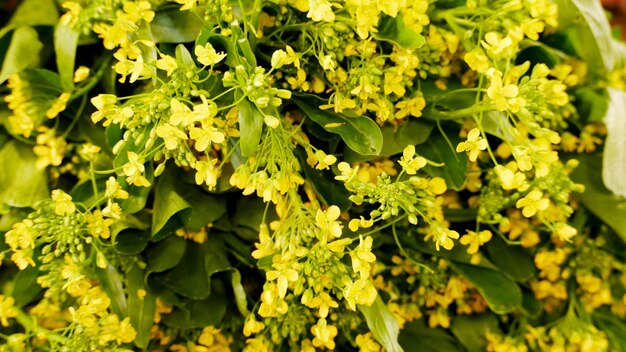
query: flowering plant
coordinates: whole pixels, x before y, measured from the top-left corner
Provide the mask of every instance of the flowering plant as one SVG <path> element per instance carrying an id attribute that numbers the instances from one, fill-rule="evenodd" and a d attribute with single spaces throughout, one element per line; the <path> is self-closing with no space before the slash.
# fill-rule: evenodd
<path id="1" fill-rule="evenodd" d="M 0 96 L 0 234 L 0 351 L 312 351 L 319 350 L 402 351 L 461 351 L 626 350 L 626 261 L 625 172 L 626 49 L 614 37 L 599 2 L 576 0 L 26 0 L 6 3 L 0 35 Z"/>

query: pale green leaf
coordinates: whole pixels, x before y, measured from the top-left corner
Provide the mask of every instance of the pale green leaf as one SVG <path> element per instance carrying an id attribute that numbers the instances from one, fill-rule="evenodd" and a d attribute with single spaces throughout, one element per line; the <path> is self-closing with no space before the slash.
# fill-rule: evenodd
<path id="1" fill-rule="evenodd" d="M 35 164 L 37 158 L 33 153 L 31 147 L 16 141 L 9 141 L 0 150 L 0 164 L 3 170 L 0 174 L 0 204 L 5 204 L 15 207 L 32 207 L 39 201 L 49 197 L 49 193 L 47 181 L 47 174 L 44 169 L 38 169 Z"/>
<path id="2" fill-rule="evenodd" d="M 36 30 L 27 26 L 22 26 L 17 28 L 14 32 L 0 71 L 0 83 L 2 83 L 10 76 L 27 68 L 32 68 L 38 66 L 40 60 L 39 55 L 43 45 L 39 40 L 38 35 Z"/>
<path id="3" fill-rule="evenodd" d="M 75 62 L 79 33 L 67 25 L 63 24 L 60 24 L 55 27 L 54 36 L 54 44 L 56 55 L 56 61 L 57 67 L 63 88 L 67 91 L 71 91 L 74 85 L 73 80 Z"/>
<path id="4" fill-rule="evenodd" d="M 358 308 L 365 318 L 367 325 L 377 341 L 389 352 L 403 352 L 403 348 L 398 344 L 399 326 L 398 322 L 393 314 L 378 295 L 372 306 L 358 305 Z"/>

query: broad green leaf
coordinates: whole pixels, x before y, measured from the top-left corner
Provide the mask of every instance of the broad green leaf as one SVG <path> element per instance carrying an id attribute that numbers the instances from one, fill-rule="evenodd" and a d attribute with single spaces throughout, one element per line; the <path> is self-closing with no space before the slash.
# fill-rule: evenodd
<path id="1" fill-rule="evenodd" d="M 132 228 L 128 229 L 125 229 L 119 232 L 115 237 L 115 248 L 119 253 L 127 255 L 134 255 L 138 254 L 143 251 L 146 247 L 151 238 L 150 232 L 146 230 L 143 230 Z"/>
<path id="2" fill-rule="evenodd" d="M 10 295 L 15 299 L 14 305 L 18 307 L 22 307 L 26 305 L 36 298 L 42 290 L 42 288 L 37 282 L 37 278 L 40 274 L 38 267 L 27 266 L 24 270 L 20 270 L 17 274 L 13 282 L 13 288 Z"/>
<path id="3" fill-rule="evenodd" d="M 453 318 L 450 329 L 453 334 L 461 342 L 468 352 L 480 352 L 485 351 L 487 344 L 485 337 L 486 332 L 490 332 L 495 333 L 500 331 L 498 324 L 498 319 L 493 315 L 489 313 L 484 314 L 467 316 L 465 315 L 458 315 Z"/>
<path id="4" fill-rule="evenodd" d="M 191 54 L 183 44 L 179 44 L 178 46 L 177 44 L 175 51 L 175 55 L 176 59 L 182 62 L 186 65 L 192 66 L 196 64 Z"/>
<path id="5" fill-rule="evenodd" d="M 57 67 L 63 88 L 67 91 L 71 91 L 74 86 L 73 79 L 77 46 L 78 44 L 79 33 L 67 25 L 63 24 L 60 24 L 55 27 L 54 36 L 54 44 L 56 55 L 56 61 Z"/>
<path id="6" fill-rule="evenodd" d="M 514 280 L 502 273 L 488 268 L 471 265 L 455 262 L 450 262 L 451 268 L 458 274 L 462 276 L 473 284 L 485 299 L 490 309 L 497 314 L 506 314 L 521 306 L 522 300 L 522 293 L 519 287 Z"/>
<path id="7" fill-rule="evenodd" d="M 331 110 L 322 110 L 318 107 L 324 104 L 324 101 L 312 95 L 304 95 L 297 97 L 292 97 L 292 101 L 298 105 L 309 118 L 329 132 L 339 134 L 348 147 L 354 151 L 362 155 L 379 155 L 383 146 L 383 136 L 379 127 L 376 122 L 369 118 L 364 116 L 351 117 L 335 113 Z"/>
<path id="8" fill-rule="evenodd" d="M 608 133 L 604 144 L 602 177 L 607 188 L 617 195 L 626 197 L 626 165 L 626 136 L 626 92 L 620 91 L 616 89 L 610 88 L 608 90 L 610 99 L 609 106 L 604 121 L 606 125 Z"/>
<path id="9" fill-rule="evenodd" d="M 203 328 L 207 326 L 218 326 L 226 313 L 228 302 L 221 286 L 217 284 L 220 281 L 216 281 L 212 288 L 210 296 L 203 300 L 188 300 L 177 305 L 171 313 L 163 317 L 163 323 L 170 327 L 178 329 L 192 329 Z"/>
<path id="10" fill-rule="evenodd" d="M 0 83 L 2 83 L 10 76 L 27 68 L 33 68 L 39 65 L 40 60 L 39 55 L 44 45 L 39 40 L 38 35 L 36 30 L 27 26 L 19 26 L 14 32 L 0 71 Z"/>
<path id="11" fill-rule="evenodd" d="M 39 169 L 35 166 L 36 156 L 34 155 L 30 146 L 14 141 L 9 141 L 0 150 L 0 163 L 2 171 L 0 174 L 0 204 L 6 204 L 13 207 L 32 207 L 39 201 L 49 197 L 49 193 L 47 179 L 47 175 L 44 169 Z"/>
<path id="12" fill-rule="evenodd" d="M 375 338 L 384 348 L 387 352 L 402 352 L 403 350 L 398 342 L 399 328 L 398 322 L 389 309 L 378 295 L 372 306 L 358 305 L 359 310 L 365 318 L 368 327 L 373 334 Z"/>
<path id="13" fill-rule="evenodd" d="M 485 246 L 489 254 L 489 257 L 494 264 L 503 272 L 509 275 L 514 279 L 520 282 L 525 282 L 533 278 L 536 273 L 534 262 L 532 256 L 519 245 L 508 245 L 499 236 L 494 236 Z"/>
<path id="14" fill-rule="evenodd" d="M 147 267 L 146 270 L 146 274 L 162 272 L 176 266 L 181 260 L 185 252 L 187 241 L 179 236 L 171 235 L 151 246 L 147 249 L 145 254 Z"/>
<path id="15" fill-rule="evenodd" d="M 9 21 L 7 25 L 0 30 L 0 37 L 2 37 L 11 30 L 20 26 L 53 26 L 57 23 L 59 16 L 58 10 L 54 0 L 23 0 Z"/>
<path id="16" fill-rule="evenodd" d="M 401 330 L 399 337 L 399 342 L 404 349 L 409 352 L 461 352 L 462 350 L 454 338 L 444 330 L 440 328 L 430 328 L 426 326 L 425 319 L 420 319 L 408 324 Z"/>
<path id="17" fill-rule="evenodd" d="M 387 125 L 380 128 L 383 138 L 383 144 L 380 152 L 378 156 L 366 156 L 355 153 L 351 149 L 347 149 L 344 154 L 344 160 L 348 162 L 368 161 L 378 157 L 389 156 L 401 153 L 407 145 L 417 145 L 427 141 L 435 125 L 424 121 L 416 120 L 410 120 L 398 127 Z"/>
<path id="18" fill-rule="evenodd" d="M 157 11 L 153 20 L 150 24 L 153 40 L 157 43 L 182 43 L 193 42 L 201 31 L 202 27 L 201 21 L 189 11 L 181 11 L 177 8 L 171 8 Z"/>
<path id="19" fill-rule="evenodd" d="M 626 243 L 626 210 L 626 198 L 615 195 L 604 186 L 601 175 L 602 165 L 601 155 L 597 153 L 595 154 L 577 154 L 575 157 L 580 163 L 576 169 L 572 172 L 571 177 L 575 182 L 583 184 L 586 190 L 582 193 L 574 193 L 574 196 L 581 201 L 584 206 L 613 229 L 620 237 Z"/>
<path id="20" fill-rule="evenodd" d="M 162 273 L 153 274 L 162 283 L 171 290 L 185 297 L 197 300 L 202 300 L 207 298 L 211 292 L 211 276 L 216 273 L 231 270 L 232 267 L 226 257 L 225 249 L 222 243 L 211 237 L 207 241 L 201 244 L 190 242 L 187 243 L 184 256 L 175 267 Z"/>
<path id="21" fill-rule="evenodd" d="M 422 169 L 431 176 L 438 176 L 444 179 L 448 188 L 460 191 L 464 184 L 466 179 L 467 157 L 461 153 L 457 153 L 448 143 L 442 134 L 438 132 L 430 135 L 425 142 L 417 146 L 416 150 L 418 154 L 431 161 L 445 164 L 441 167 L 437 167 L 431 165 L 427 165 Z M 453 146 L 459 143 L 458 135 L 454 129 L 449 130 L 448 136 Z"/>
<path id="22" fill-rule="evenodd" d="M 114 313 L 121 317 L 128 316 L 128 306 L 123 284 L 123 278 L 113 265 L 107 264 L 106 269 L 98 268 L 96 270 L 96 274 L 101 284 L 104 291 L 111 301 L 111 306 Z"/>
<path id="23" fill-rule="evenodd" d="M 559 29 L 566 37 L 570 38 L 569 42 L 574 48 L 577 55 L 585 61 L 589 65 L 591 75 L 602 79 L 613 68 L 615 60 L 612 39 L 611 28 L 605 13 L 599 1 L 577 0 L 556 0 L 559 10 Z"/>
<path id="24" fill-rule="evenodd" d="M 126 275 L 126 291 L 128 295 L 128 312 L 131 324 L 136 331 L 137 335 L 134 341 L 135 345 L 140 348 L 146 348 L 150 340 L 150 332 L 153 324 L 153 320 L 156 309 L 156 296 L 149 293 L 142 297 L 139 293 L 140 290 L 146 291 L 144 283 L 144 273 L 138 266 L 134 266 Z"/>
<path id="25" fill-rule="evenodd" d="M 171 177 L 172 173 L 167 172 L 161 176 L 155 188 L 152 223 L 152 228 L 151 232 L 153 236 L 161 230 L 171 218 L 180 213 L 181 217 L 186 218 L 188 217 L 191 211 L 191 206 L 174 190 L 174 183 Z"/>
<path id="26" fill-rule="evenodd" d="M 574 99 L 573 103 L 576 107 L 577 111 L 585 122 L 599 122 L 604 118 L 608 111 L 610 100 L 607 90 L 588 86 L 585 86 L 574 89 L 573 93 Z"/>
<path id="27" fill-rule="evenodd" d="M 242 100 L 237 104 L 240 133 L 240 148 L 243 156 L 249 157 L 253 155 L 260 144 L 264 123 L 264 119 L 263 115 L 253 103 L 246 98 Z M 241 91 L 237 91 L 234 98 L 238 100 L 241 98 Z"/>
<path id="28" fill-rule="evenodd" d="M 401 16 L 393 17 L 383 15 L 380 20 L 377 32 L 373 32 L 372 35 L 376 40 L 387 41 L 394 43 L 403 48 L 411 50 L 419 48 L 426 43 L 425 37 L 406 26 Z"/>

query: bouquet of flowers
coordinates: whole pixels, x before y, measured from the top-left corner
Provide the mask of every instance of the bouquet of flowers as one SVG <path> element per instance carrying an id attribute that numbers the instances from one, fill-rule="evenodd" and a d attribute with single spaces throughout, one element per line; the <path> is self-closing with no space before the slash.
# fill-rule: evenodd
<path id="1" fill-rule="evenodd" d="M 619 42 L 599 1 L 583 0 L 25 0 L 4 2 L 0 40 L 0 351 L 366 351 L 626 351 L 626 58 L 626 46 Z"/>

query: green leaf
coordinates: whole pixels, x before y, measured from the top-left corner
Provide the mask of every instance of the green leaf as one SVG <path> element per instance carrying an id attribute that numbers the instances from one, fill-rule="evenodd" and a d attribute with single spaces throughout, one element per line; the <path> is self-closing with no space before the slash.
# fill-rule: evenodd
<path id="1" fill-rule="evenodd" d="M 247 307 L 247 297 L 243 286 L 241 282 L 241 275 L 239 271 L 234 268 L 231 273 L 231 282 L 235 300 L 238 309 L 242 316 L 246 316 L 250 313 Z"/>
<path id="2" fill-rule="evenodd" d="M 178 214 L 183 218 L 187 218 L 191 212 L 191 206 L 175 191 L 172 180 L 168 177 L 172 173 L 165 173 L 159 180 L 156 186 L 154 200 L 152 223 L 152 228 L 151 232 L 153 236 L 159 232 L 167 223 L 171 218 Z"/>
<path id="3" fill-rule="evenodd" d="M 108 264 L 106 269 L 98 268 L 96 270 L 96 274 L 101 284 L 104 291 L 110 299 L 113 312 L 121 317 L 128 315 L 128 306 L 123 285 L 123 278 L 113 265 Z"/>
<path id="4" fill-rule="evenodd" d="M 574 47 L 577 55 L 589 65 L 591 75 L 599 79 L 603 79 L 609 71 L 613 69 L 615 60 L 612 39 L 611 28 L 601 3 L 597 1 L 579 0 L 556 0 L 559 10 L 559 31 L 563 33 L 569 39 L 569 43 Z"/>
<path id="5" fill-rule="evenodd" d="M 185 43 L 194 41 L 202 29 L 202 24 L 192 12 L 188 11 L 181 11 L 177 8 L 169 8 L 169 9 L 157 11 L 153 20 L 150 24 L 153 40 L 157 43 Z"/>
<path id="6" fill-rule="evenodd" d="M 79 33 L 67 25 L 63 24 L 60 24 L 56 26 L 54 33 L 54 44 L 56 55 L 56 62 L 62 85 L 65 91 L 71 91 L 74 86 L 73 79 L 77 46 L 78 45 Z"/>
<path id="7" fill-rule="evenodd" d="M 508 245 L 499 236 L 495 236 L 487 243 L 486 247 L 492 262 L 502 271 L 510 276 L 517 281 L 521 282 L 525 282 L 534 277 L 536 270 L 532 256 L 519 245 Z"/>
<path id="8" fill-rule="evenodd" d="M 383 136 L 379 127 L 376 122 L 369 118 L 364 116 L 349 117 L 344 115 L 338 114 L 330 110 L 322 110 L 318 107 L 324 104 L 324 101 L 312 95 L 303 95 L 298 97 L 292 96 L 292 101 L 299 106 L 309 118 L 329 132 L 339 134 L 348 147 L 354 151 L 362 155 L 379 155 L 383 146 Z"/>
<path id="9" fill-rule="evenodd" d="M 263 115 L 255 105 L 246 98 L 242 100 L 237 104 L 240 133 L 240 148 L 243 155 L 249 157 L 253 155 L 260 144 L 262 131 L 263 131 L 264 119 Z M 238 89 L 235 94 L 235 99 L 238 100 L 241 98 L 241 93 Z"/>
<path id="10" fill-rule="evenodd" d="M 487 344 L 485 337 L 485 333 L 490 332 L 494 333 L 500 331 L 498 324 L 498 319 L 493 315 L 489 313 L 484 314 L 467 316 L 465 315 L 458 315 L 453 318 L 450 329 L 453 334 L 461 342 L 468 352 L 481 352 L 486 350 Z"/>
<path id="11" fill-rule="evenodd" d="M 149 247 L 146 251 L 146 262 L 147 266 L 146 271 L 146 275 L 153 273 L 158 273 L 175 267 L 182 259 L 185 252 L 187 241 L 181 237 L 172 235 L 167 237 L 163 240 Z"/>
<path id="12" fill-rule="evenodd" d="M 427 140 L 416 148 L 417 153 L 425 158 L 438 163 L 444 163 L 444 166 L 439 167 L 427 165 L 422 169 L 431 176 L 437 176 L 444 179 L 448 188 L 458 191 L 462 189 L 466 179 L 467 157 L 463 154 L 457 153 L 448 143 L 442 134 L 437 132 L 430 135 Z M 452 145 L 456 145 L 459 141 L 457 132 L 453 129 L 448 129 L 448 137 L 450 137 Z"/>
<path id="13" fill-rule="evenodd" d="M 623 177 L 626 173 L 626 140 L 624 137 L 626 134 L 626 92 L 621 91 L 613 88 L 608 89 L 610 100 L 606 115 L 604 121 L 608 132 L 607 137 L 604 143 L 602 176 L 605 186 L 611 191 L 619 196 L 626 197 L 626 178 Z"/>
<path id="14" fill-rule="evenodd" d="M 420 319 L 418 320 L 406 325 L 402 330 L 399 336 L 400 343 L 407 351 L 414 352 L 461 352 L 462 350 L 457 344 L 456 340 L 444 330 L 440 328 L 430 328 L 426 326 L 425 319 Z"/>
<path id="15" fill-rule="evenodd" d="M 573 102 L 578 112 L 585 122 L 597 122 L 602 121 L 606 114 L 609 107 L 609 103 L 610 99 L 607 90 L 588 86 L 584 86 L 575 89 L 573 92 L 574 100 Z"/>
<path id="16" fill-rule="evenodd" d="M 202 300 L 207 298 L 211 293 L 211 276 L 216 273 L 231 270 L 232 267 L 226 257 L 226 251 L 222 243 L 211 237 L 207 241 L 201 244 L 189 242 L 187 243 L 184 256 L 175 267 L 162 273 L 152 274 L 166 287 L 180 295 L 196 300 Z"/>
<path id="17" fill-rule="evenodd" d="M 227 307 L 227 301 L 220 281 L 214 281 L 210 296 L 203 300 L 187 300 L 176 305 L 174 309 L 171 313 L 166 315 L 163 319 L 163 323 L 170 327 L 178 329 L 192 329 L 203 328 L 211 325 L 218 326 L 226 313 Z"/>
<path id="18" fill-rule="evenodd" d="M 395 155 L 402 152 L 407 145 L 416 145 L 421 144 L 427 141 L 434 127 L 434 124 L 419 120 L 410 120 L 399 127 L 387 125 L 380 128 L 383 138 L 383 144 L 380 152 L 378 156 L 366 156 L 356 153 L 350 149 L 347 149 L 344 154 L 344 161 L 351 162 L 368 161 L 379 157 Z"/>
<path id="19" fill-rule="evenodd" d="M 144 283 L 144 273 L 138 266 L 134 266 L 126 275 L 126 285 L 128 296 L 128 311 L 131 324 L 138 333 L 134 341 L 135 345 L 140 348 L 146 348 L 150 340 L 150 332 L 153 324 L 153 320 L 156 309 L 156 295 L 148 294 L 143 297 L 138 296 L 138 290 L 146 290 Z"/>
<path id="20" fill-rule="evenodd" d="M 57 23 L 59 16 L 58 10 L 54 0 L 23 0 L 11 18 L 8 24 L 0 30 L 0 37 L 2 37 L 11 30 L 20 26 L 53 26 Z"/>
<path id="21" fill-rule="evenodd" d="M 41 286 L 37 283 L 37 279 L 40 274 L 39 268 L 28 266 L 24 270 L 20 270 L 17 274 L 14 280 L 11 295 L 15 300 L 14 304 L 18 307 L 23 307 L 35 299 L 42 290 Z"/>
<path id="22" fill-rule="evenodd" d="M 490 309 L 497 314 L 506 314 L 521 306 L 522 300 L 522 293 L 520 287 L 516 284 L 514 280 L 502 273 L 488 268 L 454 262 L 450 262 L 450 265 L 453 270 L 476 286 L 478 290 L 485 299 Z"/>
<path id="23" fill-rule="evenodd" d="M 351 194 L 342 183 L 334 181 L 334 174 L 329 171 L 325 171 L 315 170 L 305 163 L 304 162 L 302 168 L 307 179 L 310 180 L 317 193 L 327 205 L 337 205 L 342 211 L 346 211 L 353 203 L 348 199 Z"/>
<path id="24" fill-rule="evenodd" d="M 36 30 L 27 26 L 21 26 L 16 29 L 13 34 L 12 39 L 3 62 L 0 72 L 0 83 L 2 83 L 10 76 L 27 68 L 33 68 L 39 65 L 40 60 L 39 55 L 44 45 L 39 40 L 38 35 Z"/>
<path id="25" fill-rule="evenodd" d="M 616 232 L 625 243 L 626 241 L 626 209 L 626 198 L 615 195 L 604 186 L 601 176 L 602 164 L 601 154 L 598 153 L 594 154 L 577 154 L 575 157 L 580 163 L 570 176 L 576 182 L 584 185 L 586 190 L 582 193 L 574 193 L 574 196 L 588 209 L 596 216 L 602 220 Z"/>
<path id="26" fill-rule="evenodd" d="M 380 20 L 377 32 L 373 32 L 372 35 L 376 40 L 387 41 L 394 43 L 403 48 L 411 50 L 419 48 L 426 43 L 425 37 L 408 27 L 407 27 L 401 16 L 394 17 L 383 15 Z"/>
<path id="27" fill-rule="evenodd" d="M 13 207 L 32 207 L 39 201 L 49 197 L 49 192 L 47 184 L 47 175 L 44 169 L 39 169 L 35 166 L 36 158 L 32 151 L 31 147 L 16 141 L 9 141 L 0 150 L 0 164 L 3 170 L 0 174 L 0 204 L 6 204 Z"/>
<path id="28" fill-rule="evenodd" d="M 373 334 L 375 338 L 384 348 L 387 352 L 402 352 L 403 350 L 398 342 L 399 328 L 398 322 L 386 305 L 378 295 L 372 306 L 358 305 L 359 310 L 365 318 L 368 327 Z"/>
<path id="29" fill-rule="evenodd" d="M 131 228 L 120 231 L 115 237 L 115 248 L 119 253 L 127 255 L 134 255 L 138 254 L 144 250 L 150 240 L 151 236 L 149 231 Z"/>

